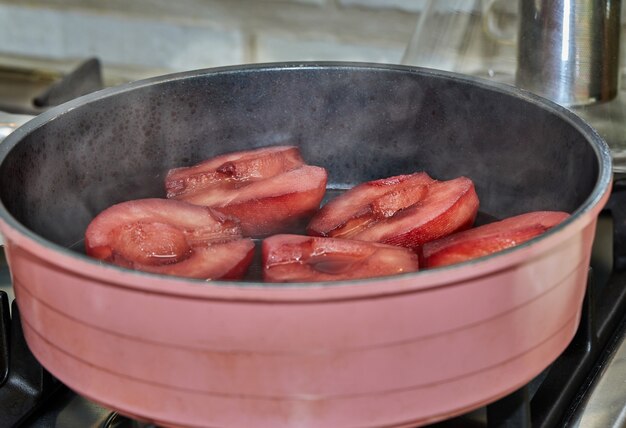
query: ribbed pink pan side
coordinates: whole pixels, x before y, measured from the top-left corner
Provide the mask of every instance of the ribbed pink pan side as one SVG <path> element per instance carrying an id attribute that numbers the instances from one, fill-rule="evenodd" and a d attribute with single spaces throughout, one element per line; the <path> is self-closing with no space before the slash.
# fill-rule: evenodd
<path id="1" fill-rule="evenodd" d="M 102 370 L 82 361 L 70 357 L 25 326 L 25 334 L 32 351 L 45 366 L 54 368 L 53 374 L 60 376 L 67 385 L 79 393 L 121 413 L 163 426 L 207 427 L 212 426 L 245 427 L 307 427 L 330 426 L 336 427 L 417 426 L 458 415 L 495 400 L 515 390 L 537 374 L 537 368 L 554 359 L 570 341 L 578 323 L 578 319 L 572 319 L 558 332 L 547 341 L 516 359 L 510 360 L 486 372 L 475 373 L 449 383 L 430 385 L 424 388 L 391 391 L 384 394 L 342 397 L 324 400 L 304 396 L 290 400 L 263 399 L 240 396 L 208 396 L 197 392 L 173 389 L 139 381 Z"/>
<path id="2" fill-rule="evenodd" d="M 481 264 L 467 265 L 467 280 L 427 289 L 407 285 L 407 293 L 389 293 L 368 297 L 272 302 L 207 298 L 214 286 L 201 287 L 180 281 L 180 287 L 198 287 L 198 298 L 135 288 L 112 276 L 108 282 L 91 277 L 88 269 L 69 269 L 59 262 L 40 258 L 41 249 L 17 244 L 8 236 L 7 249 L 27 341 L 41 363 L 62 381 L 80 393 L 121 412 L 166 425 L 211 426 L 314 426 L 357 427 L 425 423 L 465 412 L 507 394 L 536 376 L 562 352 L 574 335 L 579 319 L 595 225 L 594 219 L 582 228 L 569 228 L 526 248 L 527 258 L 476 277 L 470 274 Z M 407 278 L 380 279 L 380 287 L 391 287 Z M 440 271 L 443 278 L 451 271 Z"/>

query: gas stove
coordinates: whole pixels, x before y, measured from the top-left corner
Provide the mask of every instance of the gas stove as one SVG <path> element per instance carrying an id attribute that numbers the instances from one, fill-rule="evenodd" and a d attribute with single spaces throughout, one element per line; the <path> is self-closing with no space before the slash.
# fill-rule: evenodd
<path id="1" fill-rule="evenodd" d="M 626 176 L 616 175 L 612 196 L 599 221 L 580 327 L 571 344 L 555 362 L 526 385 L 504 398 L 460 417 L 434 424 L 432 428 L 455 427 L 556 427 L 565 425 L 587 427 L 615 427 L 625 425 L 622 414 L 626 406 L 626 391 L 621 387 L 626 375 L 623 361 L 626 357 L 626 260 Z M 3 254 L 0 254 L 0 426 L 55 427 L 143 427 L 152 425 L 116 413 L 73 392 L 44 369 L 32 355 L 23 339 L 18 308 L 12 294 L 10 273 Z M 91 60 L 81 64 L 75 70 L 58 74 L 47 81 L 47 86 L 25 91 L 22 95 L 0 105 L 2 109 L 14 113 L 36 114 L 51 106 L 76 96 L 103 87 L 98 61 Z M 17 126 L 25 116 L 12 116 Z"/>

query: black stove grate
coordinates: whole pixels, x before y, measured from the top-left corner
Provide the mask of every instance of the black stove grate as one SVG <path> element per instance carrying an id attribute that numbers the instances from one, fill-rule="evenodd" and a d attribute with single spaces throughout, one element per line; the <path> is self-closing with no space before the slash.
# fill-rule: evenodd
<path id="1" fill-rule="evenodd" d="M 18 308 L 14 301 L 11 309 L 14 317 L 10 317 L 8 295 L 0 290 L 0 427 L 7 427 L 18 426 L 29 416 L 45 405 L 50 398 L 63 387 L 61 383 L 49 374 L 39 363 L 32 354 L 26 344 L 20 322 Z"/>

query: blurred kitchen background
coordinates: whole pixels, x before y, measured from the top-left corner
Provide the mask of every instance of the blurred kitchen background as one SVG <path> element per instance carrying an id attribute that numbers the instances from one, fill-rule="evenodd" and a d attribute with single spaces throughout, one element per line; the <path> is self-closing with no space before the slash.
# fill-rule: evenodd
<path id="1" fill-rule="evenodd" d="M 10 1 L 2 0 L 0 4 L 0 64 L 27 65 L 34 59 L 56 60 L 61 70 L 66 63 L 94 56 L 103 62 L 105 81 L 117 81 L 176 71 L 235 64 L 295 60 L 338 60 L 400 63 L 420 13 L 428 2 L 424 0 L 135 0 L 52 0 L 42 1 L 20 0 Z"/>
<path id="2" fill-rule="evenodd" d="M 97 58 L 101 67 L 95 80 L 88 76 L 84 87 L 72 96 L 98 88 L 171 72 L 236 64 L 282 61 L 325 60 L 358 61 L 418 65 L 454 71 L 514 84 L 517 61 L 518 0 L 145 0 L 0 0 L 0 110 L 15 113 L 37 114 L 49 106 L 66 100 L 46 92 L 50 86 L 69 74 L 90 58 Z M 621 84 L 618 95 L 609 102 L 595 102 L 583 107 L 571 107 L 595 126 L 609 143 L 614 154 L 616 171 L 626 172 L 626 92 Z M 619 43 L 619 77 L 624 73 L 626 43 Z M 602 1 L 620 12 L 620 0 Z M 622 6 L 620 26 L 622 38 L 626 14 Z M 574 0 L 576 4 L 588 5 L 594 2 Z"/>
<path id="3" fill-rule="evenodd" d="M 0 64 L 9 67 L 27 67 L 41 60 L 47 68 L 55 68 L 63 72 L 86 58 L 97 57 L 103 63 L 105 82 L 113 83 L 176 71 L 245 63 L 302 60 L 336 60 L 418 64 L 471 73 L 513 74 L 515 69 L 515 46 L 508 34 L 497 35 L 506 25 L 507 13 L 515 23 L 516 0 L 214 0 L 0 0 Z M 495 31 L 482 31 L 481 39 L 489 38 L 492 46 L 488 49 L 466 30 L 476 23 L 467 21 L 468 12 L 476 16 L 489 7 L 497 21 Z M 438 43 L 436 54 L 419 52 L 418 39 L 432 47 Z M 450 11 L 465 17 L 465 21 L 436 20 Z M 454 55 L 454 60 L 447 60 L 445 55 Z"/>

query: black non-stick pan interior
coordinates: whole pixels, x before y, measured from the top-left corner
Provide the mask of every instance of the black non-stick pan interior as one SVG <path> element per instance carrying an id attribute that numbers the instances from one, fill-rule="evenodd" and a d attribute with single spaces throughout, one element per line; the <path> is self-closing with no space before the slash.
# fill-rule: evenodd
<path id="1" fill-rule="evenodd" d="M 217 154 L 261 146 L 290 144 L 300 146 L 306 162 L 328 168 L 330 187 L 345 188 L 366 180 L 424 170 L 436 179 L 448 179 L 463 175 L 475 181 L 482 212 L 500 218 L 531 210 L 576 210 L 589 195 L 598 179 L 598 160 L 590 143 L 553 107 L 547 108 L 540 102 L 514 89 L 508 89 L 444 73 L 393 66 L 308 64 L 259 66 L 200 71 L 135 83 L 121 89 L 106 90 L 68 103 L 26 126 L 0 166 L 1 201 L 18 221 L 46 239 L 68 248 L 80 242 L 87 224 L 97 213 L 116 202 L 143 197 L 164 197 L 163 180 L 168 168 L 190 165 Z"/>

